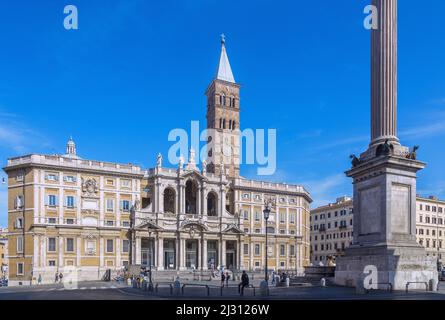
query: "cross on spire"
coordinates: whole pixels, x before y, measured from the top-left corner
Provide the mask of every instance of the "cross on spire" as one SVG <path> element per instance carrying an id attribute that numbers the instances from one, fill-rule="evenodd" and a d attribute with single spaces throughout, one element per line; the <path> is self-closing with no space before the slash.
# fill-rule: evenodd
<path id="1" fill-rule="evenodd" d="M 225 35 L 223 32 L 221 35 L 221 41 L 224 45 L 225 41 Z"/>

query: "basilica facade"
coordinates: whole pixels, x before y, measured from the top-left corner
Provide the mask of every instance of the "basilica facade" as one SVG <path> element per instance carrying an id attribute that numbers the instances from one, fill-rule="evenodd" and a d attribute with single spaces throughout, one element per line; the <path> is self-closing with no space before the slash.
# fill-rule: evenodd
<path id="1" fill-rule="evenodd" d="M 74 140 L 69 139 L 65 154 L 56 155 L 34 154 L 9 159 L 4 169 L 8 176 L 9 271 L 11 284 L 25 284 L 41 276 L 44 282 L 52 282 L 56 272 L 74 272 L 79 280 L 100 280 L 108 270 L 116 272 L 130 265 L 150 266 L 157 271 L 173 270 L 178 271 L 215 269 L 221 266 L 233 270 L 264 270 L 266 255 L 269 269 L 303 271 L 303 267 L 310 263 L 310 224 L 309 220 L 311 197 L 303 186 L 244 179 L 240 174 L 240 86 L 235 82 L 223 39 L 217 73 L 207 89 L 207 128 L 212 129 L 208 139 L 206 160 L 199 168 L 196 163 L 194 150 L 190 150 L 187 163 L 181 159 L 176 167 L 163 166 L 162 155 L 158 155 L 156 167 L 147 170 L 138 166 L 83 159 L 78 157 Z M 262 217 L 265 201 L 274 203 L 267 223 Z M 266 229 L 269 237 L 266 248 Z"/>

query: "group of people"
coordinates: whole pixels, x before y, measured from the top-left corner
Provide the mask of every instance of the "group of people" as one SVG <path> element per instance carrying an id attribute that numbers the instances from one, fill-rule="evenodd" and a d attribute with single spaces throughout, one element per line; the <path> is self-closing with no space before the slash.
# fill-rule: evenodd
<path id="1" fill-rule="evenodd" d="M 276 278 L 279 277 L 279 278 L 278 282 L 286 282 L 286 279 L 290 276 L 285 272 L 280 273 L 282 274 L 277 273 L 274 271 L 272 271 L 272 275 L 271 276 L 272 280 L 272 284 L 276 284 L 277 282 Z"/>
<path id="2" fill-rule="evenodd" d="M 249 286 L 249 277 L 246 271 L 244 269 L 242 272 L 241 281 L 238 285 L 238 294 L 239 292 L 242 297 L 244 293 L 244 288 Z M 229 286 L 229 282 L 231 275 L 226 270 L 225 274 L 223 270 L 221 273 L 221 286 L 223 289 L 225 285 L 227 287 Z"/>
<path id="3" fill-rule="evenodd" d="M 60 273 L 56 272 L 55 275 L 55 283 L 62 283 L 63 281 L 63 274 L 61 271 Z M 40 275 L 39 276 L 40 278 Z"/>

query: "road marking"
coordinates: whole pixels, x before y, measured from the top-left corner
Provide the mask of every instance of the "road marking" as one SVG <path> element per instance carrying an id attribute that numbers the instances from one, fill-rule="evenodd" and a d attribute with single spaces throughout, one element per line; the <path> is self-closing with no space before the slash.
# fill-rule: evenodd
<path id="1" fill-rule="evenodd" d="M 81 287 L 80 290 L 84 290 L 88 288 L 85 287 Z"/>
<path id="2" fill-rule="evenodd" d="M 56 290 L 61 291 L 65 290 L 65 288 L 64 288 L 60 288 Z"/>
<path id="3" fill-rule="evenodd" d="M 93 290 L 96 290 L 96 287 L 92 287 L 89 289 Z"/>
<path id="4" fill-rule="evenodd" d="M 109 288 L 105 286 L 101 286 L 103 287 L 100 287 L 100 289 L 107 289 Z"/>
<path id="5" fill-rule="evenodd" d="M 111 286 L 112 289 L 116 289 L 117 287 L 113 285 L 114 286 Z"/>

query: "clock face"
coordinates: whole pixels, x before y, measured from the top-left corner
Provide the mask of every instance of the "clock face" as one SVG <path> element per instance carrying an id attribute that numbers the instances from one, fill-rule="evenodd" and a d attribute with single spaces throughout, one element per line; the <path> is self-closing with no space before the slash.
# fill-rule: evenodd
<path id="1" fill-rule="evenodd" d="M 232 147 L 228 145 L 225 145 L 223 148 L 223 154 L 226 156 L 231 156 L 232 152 Z"/>

